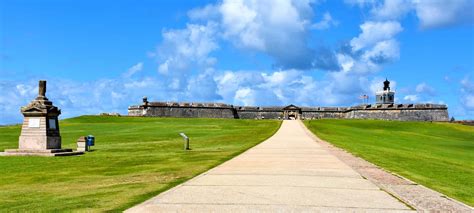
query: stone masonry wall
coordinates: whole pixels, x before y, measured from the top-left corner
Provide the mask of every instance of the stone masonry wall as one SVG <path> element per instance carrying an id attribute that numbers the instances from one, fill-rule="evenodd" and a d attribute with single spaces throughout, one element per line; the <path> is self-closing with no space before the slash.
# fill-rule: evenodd
<path id="1" fill-rule="evenodd" d="M 426 104 L 377 104 L 375 105 L 363 105 L 351 107 L 301 107 L 301 119 L 316 119 L 333 118 L 340 119 L 344 118 L 349 119 L 378 119 L 389 120 L 412 121 L 448 121 L 449 117 L 446 105 Z M 175 117 L 190 118 L 224 118 L 247 119 L 283 119 L 284 112 L 282 107 L 248 107 L 211 103 L 186 103 L 164 102 L 148 102 L 141 105 L 129 107 L 128 112 L 129 116 Z"/>
<path id="2" fill-rule="evenodd" d="M 233 109 L 229 108 L 204 108 L 182 107 L 150 107 L 143 109 L 141 113 L 134 112 L 128 115 L 142 116 L 163 117 L 168 117 L 191 118 L 235 118 L 234 116 Z M 136 115 L 140 114 L 142 115 Z"/>
<path id="3" fill-rule="evenodd" d="M 302 118 L 305 119 L 332 119 L 330 118 L 338 119 L 345 118 L 345 112 L 329 111 L 302 111 Z"/>
<path id="4" fill-rule="evenodd" d="M 389 120 L 412 121 L 448 121 L 449 119 L 447 111 L 442 109 L 395 109 L 391 110 L 355 110 L 347 113 L 346 118 L 357 119 L 376 119 Z"/>
<path id="5" fill-rule="evenodd" d="M 448 121 L 449 117 L 446 105 L 432 104 L 378 104 L 376 105 L 363 105 L 349 108 L 351 109 L 346 112 L 345 118 L 354 119 L 376 119 L 389 120 L 412 121 Z"/>
<path id="6" fill-rule="evenodd" d="M 283 117 L 283 112 L 280 107 L 246 107 L 238 106 L 240 107 L 235 107 L 237 115 L 239 115 L 237 117 L 241 119 L 282 119 Z"/>
<path id="7" fill-rule="evenodd" d="M 282 119 L 283 115 L 283 112 L 273 111 L 237 111 L 238 117 L 238 118 L 243 119 Z"/>

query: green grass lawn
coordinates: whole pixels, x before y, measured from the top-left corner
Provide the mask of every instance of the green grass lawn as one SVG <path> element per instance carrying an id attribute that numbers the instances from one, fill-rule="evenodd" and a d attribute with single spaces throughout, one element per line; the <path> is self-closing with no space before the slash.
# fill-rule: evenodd
<path id="1" fill-rule="evenodd" d="M 75 148 L 75 142 L 79 136 L 91 134 L 96 137 L 96 145 L 93 151 L 81 156 L 59 157 L 0 157 L 0 211 L 116 211 L 123 210 L 154 196 L 219 164 L 255 145 L 274 134 L 279 127 L 281 121 L 271 120 L 202 119 L 155 118 L 83 116 L 77 118 L 62 120 L 60 124 L 63 148 Z M 0 150 L 17 148 L 20 126 L 0 127 Z M 183 151 L 183 139 L 177 134 L 184 131 L 190 138 L 191 151 Z"/>
<path id="2" fill-rule="evenodd" d="M 365 120 L 314 120 L 305 122 L 309 129 L 319 137 L 331 143 L 390 171 L 394 172 L 433 189 L 464 202 L 472 206 L 474 205 L 474 127 L 447 123 L 410 122 Z"/>

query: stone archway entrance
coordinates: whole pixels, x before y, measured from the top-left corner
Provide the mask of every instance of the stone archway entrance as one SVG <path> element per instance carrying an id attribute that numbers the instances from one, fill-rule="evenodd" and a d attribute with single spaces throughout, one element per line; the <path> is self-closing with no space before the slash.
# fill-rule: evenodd
<path id="1" fill-rule="evenodd" d="M 288 119 L 291 120 L 296 120 L 297 116 L 293 113 L 292 113 L 288 115 Z"/>
<path id="2" fill-rule="evenodd" d="M 301 108 L 298 107 L 294 105 L 290 105 L 284 108 L 283 109 L 283 118 L 286 120 L 297 120 L 301 119 Z"/>

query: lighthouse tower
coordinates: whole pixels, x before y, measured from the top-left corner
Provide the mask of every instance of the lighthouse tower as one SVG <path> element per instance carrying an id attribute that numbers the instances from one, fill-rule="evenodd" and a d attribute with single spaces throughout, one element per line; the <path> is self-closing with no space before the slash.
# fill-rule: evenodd
<path id="1" fill-rule="evenodd" d="M 376 103 L 379 104 L 393 104 L 394 102 L 395 91 L 391 91 L 390 88 L 390 81 L 388 81 L 387 79 L 383 82 L 384 86 L 382 91 L 380 91 L 376 92 Z"/>

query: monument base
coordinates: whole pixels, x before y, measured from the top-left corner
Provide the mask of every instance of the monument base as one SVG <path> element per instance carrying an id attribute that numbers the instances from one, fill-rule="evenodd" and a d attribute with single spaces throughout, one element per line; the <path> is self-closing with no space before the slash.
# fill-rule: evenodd
<path id="1" fill-rule="evenodd" d="M 61 149 L 61 137 L 57 136 L 35 135 L 21 135 L 19 138 L 19 149 L 27 149 L 25 150 L 34 149 L 42 150 L 51 149 Z"/>
<path id="2" fill-rule="evenodd" d="M 71 149 L 48 149 L 44 150 L 24 149 L 6 149 L 4 153 L 3 152 L 3 156 L 45 156 L 49 157 L 58 156 L 63 156 L 80 155 L 85 153 L 81 151 L 74 151 Z"/>

